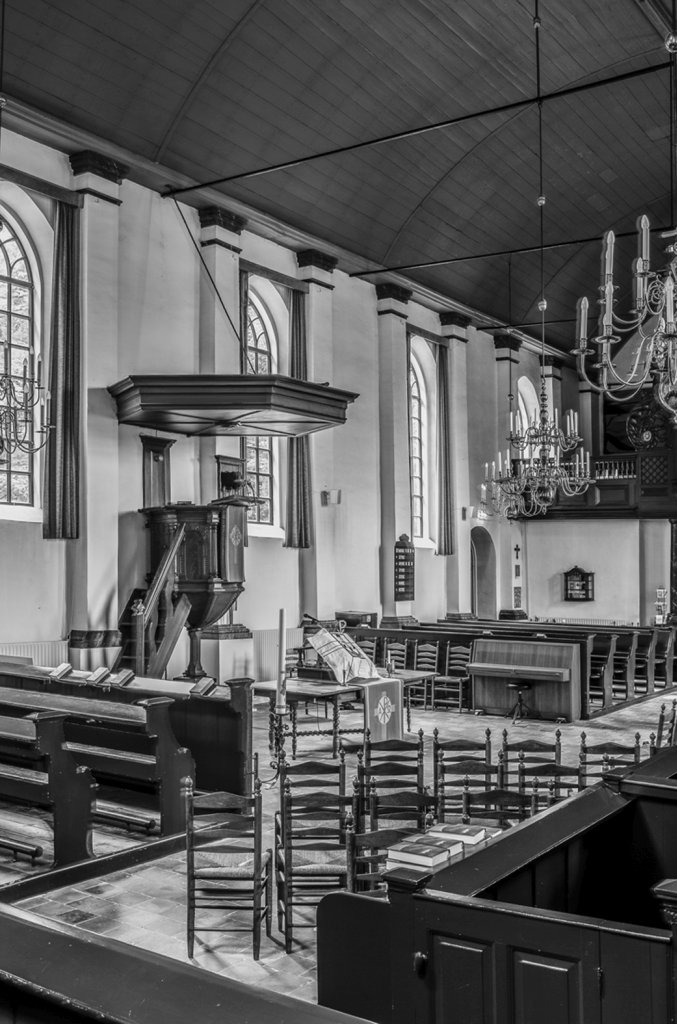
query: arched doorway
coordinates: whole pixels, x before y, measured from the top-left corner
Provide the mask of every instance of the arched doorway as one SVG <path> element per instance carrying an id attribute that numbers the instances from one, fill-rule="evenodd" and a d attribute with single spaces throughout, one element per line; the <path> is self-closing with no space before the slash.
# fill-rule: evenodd
<path id="1" fill-rule="evenodd" d="M 496 580 L 496 557 L 494 544 L 488 531 L 482 527 L 474 527 L 471 531 L 471 604 L 472 611 L 478 618 L 489 619 L 497 619 Z"/>

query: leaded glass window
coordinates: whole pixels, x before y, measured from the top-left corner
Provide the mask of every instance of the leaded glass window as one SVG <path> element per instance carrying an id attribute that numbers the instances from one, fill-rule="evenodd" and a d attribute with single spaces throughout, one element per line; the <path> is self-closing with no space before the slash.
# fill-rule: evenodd
<path id="1" fill-rule="evenodd" d="M 415 362 L 411 359 L 409 371 L 409 445 L 412 537 L 421 539 L 424 535 L 425 482 L 424 459 L 424 419 L 425 413 L 423 388 L 420 373 Z"/>
<path id="2" fill-rule="evenodd" d="M 15 383 L 20 388 L 23 376 L 34 377 L 36 372 L 34 341 L 34 291 L 32 274 L 25 250 L 7 222 L 2 220 L 0 230 L 0 372 L 11 375 Z M 13 452 L 4 451 L 0 456 L 0 504 L 29 506 L 34 503 L 33 456 L 17 449 Z"/>
<path id="3" fill-rule="evenodd" d="M 258 504 L 248 508 L 248 521 L 269 525 L 274 525 L 274 459 L 273 438 L 266 436 L 250 436 L 243 439 L 243 456 L 246 461 L 247 478 L 254 495 L 262 501 Z M 275 339 L 271 336 L 272 331 L 255 297 L 251 294 L 247 312 L 246 373 L 269 374 L 273 372 Z"/>

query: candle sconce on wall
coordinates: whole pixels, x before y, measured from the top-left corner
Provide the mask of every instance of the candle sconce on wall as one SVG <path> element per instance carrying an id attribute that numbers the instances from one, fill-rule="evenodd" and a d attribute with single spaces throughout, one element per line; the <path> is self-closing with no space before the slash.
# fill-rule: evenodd
<path id="1" fill-rule="evenodd" d="M 341 504 L 341 489 L 325 489 L 320 492 L 321 505 L 324 507 L 331 505 L 337 505 Z"/>

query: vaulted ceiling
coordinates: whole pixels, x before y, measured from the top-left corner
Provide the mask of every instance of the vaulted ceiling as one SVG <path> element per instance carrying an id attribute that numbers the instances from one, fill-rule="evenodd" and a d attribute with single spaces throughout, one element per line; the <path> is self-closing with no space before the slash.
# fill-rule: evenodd
<path id="1" fill-rule="evenodd" d="M 227 198 L 243 202 L 370 261 L 374 268 L 401 268 L 424 263 L 439 264 L 398 272 L 509 325 L 531 325 L 539 316 L 538 130 L 533 0 L 155 0 L 6 0 L 3 89 L 11 116 L 13 100 L 34 107 L 198 183 L 228 178 L 214 187 Z M 599 273 L 600 235 L 610 226 L 620 234 L 616 262 L 623 290 L 637 246 L 632 235 L 638 214 L 648 212 L 654 229 L 670 227 L 669 72 L 662 25 L 670 22 L 666 0 L 540 0 L 544 218 L 548 343 L 571 348 L 576 299 L 586 292 L 594 309 Z M 664 244 L 653 234 L 653 261 L 658 264 Z M 197 202 L 197 192 L 183 194 L 183 200 Z"/>

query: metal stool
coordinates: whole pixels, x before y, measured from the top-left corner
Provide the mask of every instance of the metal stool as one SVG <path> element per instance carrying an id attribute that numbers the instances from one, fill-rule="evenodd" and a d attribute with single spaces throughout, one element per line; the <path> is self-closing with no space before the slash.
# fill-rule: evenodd
<path id="1" fill-rule="evenodd" d="M 506 713 L 506 717 L 512 717 L 512 724 L 515 725 L 516 721 L 528 718 L 532 710 L 523 698 L 523 691 L 527 691 L 531 689 L 531 685 L 523 681 L 513 683 L 511 682 L 507 684 L 509 689 L 517 690 L 517 698 L 512 708 Z"/>

